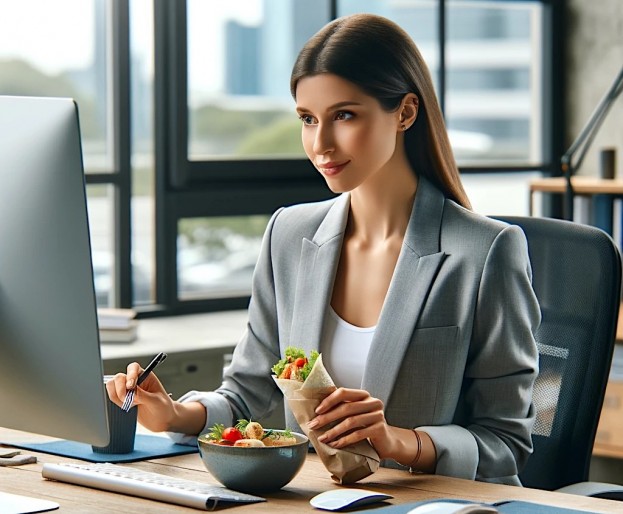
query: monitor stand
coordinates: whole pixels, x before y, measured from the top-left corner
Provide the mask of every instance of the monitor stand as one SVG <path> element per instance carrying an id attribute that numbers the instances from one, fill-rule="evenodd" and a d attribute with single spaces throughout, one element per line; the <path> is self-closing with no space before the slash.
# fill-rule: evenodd
<path id="1" fill-rule="evenodd" d="M 27 514 L 43 512 L 54 510 L 60 508 L 59 504 L 48 500 L 44 500 L 0 491 L 0 506 L 2 506 L 2 512 L 9 514 Z"/>

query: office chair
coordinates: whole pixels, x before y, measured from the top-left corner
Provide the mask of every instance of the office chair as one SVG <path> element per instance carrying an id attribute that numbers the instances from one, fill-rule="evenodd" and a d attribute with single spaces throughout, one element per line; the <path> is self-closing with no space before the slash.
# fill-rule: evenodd
<path id="1" fill-rule="evenodd" d="M 536 336 L 540 357 L 540 369 L 534 390 L 534 401 L 537 413 L 533 434 L 534 452 L 519 476 L 526 487 L 550 490 L 566 487 L 564 492 L 623 500 L 623 487 L 616 485 L 587 483 L 592 450 L 612 360 L 620 302 L 621 278 L 621 260 L 618 249 L 608 235 L 597 228 L 555 219 L 524 217 L 496 217 L 501 220 L 521 227 L 527 238 L 533 273 L 533 285 L 542 311 L 542 322 Z"/>

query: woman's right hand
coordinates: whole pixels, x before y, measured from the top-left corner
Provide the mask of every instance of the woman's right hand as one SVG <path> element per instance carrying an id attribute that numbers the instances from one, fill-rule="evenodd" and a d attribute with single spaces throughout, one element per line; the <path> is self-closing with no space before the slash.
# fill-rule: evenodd
<path id="1" fill-rule="evenodd" d="M 149 430 L 156 432 L 166 431 L 175 425 L 176 409 L 175 404 L 156 375 L 152 371 L 136 390 L 133 403 L 138 409 L 138 422 Z M 126 373 L 119 373 L 111 380 L 106 383 L 107 394 L 112 402 L 119 406 L 123 403 L 127 391 L 134 388 L 140 374 L 143 370 L 138 363 L 134 362 L 128 365 Z"/>

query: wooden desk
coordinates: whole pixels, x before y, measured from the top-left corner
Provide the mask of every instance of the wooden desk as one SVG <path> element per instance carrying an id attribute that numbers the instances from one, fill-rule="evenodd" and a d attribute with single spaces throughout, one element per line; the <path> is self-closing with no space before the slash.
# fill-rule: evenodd
<path id="1" fill-rule="evenodd" d="M 375 474 L 359 483 L 360 487 L 380 491 L 395 496 L 389 503 L 396 504 L 439 498 L 462 498 L 482 502 L 492 502 L 507 499 L 513 499 L 602 513 L 622 512 L 622 504 L 618 502 L 524 488 L 475 482 L 432 475 L 412 475 L 403 471 L 381 468 Z M 199 511 L 169 504 L 43 479 L 41 473 L 43 463 L 76 462 L 75 460 L 44 454 L 37 453 L 38 463 L 16 467 L 0 467 L 0 491 L 51 500 L 61 504 L 60 513 L 97 513 L 108 514 L 112 512 L 187 513 Z M 282 491 L 266 495 L 268 502 L 235 507 L 230 512 L 279 513 L 319 512 L 309 505 L 309 500 L 315 495 L 325 490 L 337 488 L 317 456 L 310 454 L 301 472 Z M 199 456 L 195 454 L 140 462 L 129 465 L 145 470 L 187 479 L 216 483 L 205 470 Z M 0 439 L 5 440 L 23 441 L 27 438 L 40 437 L 0 428 Z"/>

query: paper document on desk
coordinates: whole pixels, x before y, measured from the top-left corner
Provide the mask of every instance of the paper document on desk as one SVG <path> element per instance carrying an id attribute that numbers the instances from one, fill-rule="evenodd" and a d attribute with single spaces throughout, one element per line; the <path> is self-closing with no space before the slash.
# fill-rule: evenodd
<path id="1" fill-rule="evenodd" d="M 51 501 L 19 495 L 9 494 L 11 493 L 0 492 L 0 512 L 3 514 L 26 514 L 49 511 L 57 509 L 61 506 L 58 503 Z"/>

